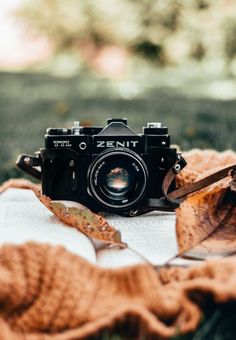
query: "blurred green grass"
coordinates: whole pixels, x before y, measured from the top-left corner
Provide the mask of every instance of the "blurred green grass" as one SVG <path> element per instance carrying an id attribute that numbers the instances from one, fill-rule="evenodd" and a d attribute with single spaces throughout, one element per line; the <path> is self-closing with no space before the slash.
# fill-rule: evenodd
<path id="1" fill-rule="evenodd" d="M 225 101 L 186 95 L 183 88 L 180 93 L 174 88 L 166 86 L 147 86 L 141 81 L 137 85 L 137 80 L 112 82 L 84 71 L 76 76 L 65 78 L 58 77 L 47 74 L 33 73 L 10 73 L 4 72 L 0 73 L 0 141 L 1 145 L 0 152 L 0 182 L 9 178 L 23 176 L 14 166 L 17 155 L 21 153 L 33 153 L 45 144 L 43 139 L 46 128 L 51 127 L 65 127 L 71 126 L 74 120 L 88 121 L 96 125 L 105 125 L 107 117 L 127 117 L 129 125 L 137 132 L 142 132 L 142 126 L 146 125 L 147 121 L 161 121 L 167 125 L 172 139 L 172 143 L 180 145 L 183 150 L 194 148 L 211 148 L 222 150 L 230 148 L 236 149 L 236 142 L 234 137 L 236 122 L 236 100 L 229 100 Z"/>

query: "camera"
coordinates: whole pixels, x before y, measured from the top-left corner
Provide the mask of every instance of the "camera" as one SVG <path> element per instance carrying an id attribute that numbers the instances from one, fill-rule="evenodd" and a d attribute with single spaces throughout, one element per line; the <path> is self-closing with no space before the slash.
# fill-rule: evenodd
<path id="1" fill-rule="evenodd" d="M 159 122 L 150 122 L 143 129 L 143 134 L 136 134 L 127 124 L 127 119 L 113 119 L 109 118 L 105 127 L 90 126 L 92 127 L 80 126 L 79 122 L 75 122 L 73 128 L 48 128 L 45 137 L 45 147 L 36 152 L 36 156 L 21 155 L 16 164 L 26 172 L 42 181 L 42 193 L 54 200 L 68 200 L 78 202 L 88 207 L 95 212 L 102 211 L 132 216 L 145 211 L 155 204 L 159 205 L 163 196 L 163 181 L 168 172 L 180 157 L 176 148 L 170 146 L 170 136 L 168 132 L 168 128 Z M 169 202 L 161 203 L 163 209 L 170 207 Z M 175 190 L 175 179 L 170 186 L 169 190 Z"/>

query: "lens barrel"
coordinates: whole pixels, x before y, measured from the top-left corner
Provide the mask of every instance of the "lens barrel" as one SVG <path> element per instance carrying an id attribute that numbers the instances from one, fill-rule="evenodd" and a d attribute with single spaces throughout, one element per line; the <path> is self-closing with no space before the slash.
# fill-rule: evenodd
<path id="1" fill-rule="evenodd" d="M 145 163 L 139 155 L 128 149 L 123 149 L 115 148 L 111 150 L 107 150 L 99 155 L 90 166 L 88 173 L 88 181 L 90 194 L 107 210 L 120 212 L 125 211 L 135 206 L 144 196 L 147 185 L 148 171 Z"/>

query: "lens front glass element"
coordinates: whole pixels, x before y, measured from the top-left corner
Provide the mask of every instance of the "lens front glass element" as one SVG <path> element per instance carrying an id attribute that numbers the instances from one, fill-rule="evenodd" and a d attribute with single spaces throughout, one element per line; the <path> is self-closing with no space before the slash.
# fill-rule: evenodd
<path id="1" fill-rule="evenodd" d="M 112 169 L 111 169 L 105 178 L 105 184 L 108 190 L 113 193 L 119 195 L 127 191 L 128 187 L 129 187 L 130 177 L 128 173 L 124 168 L 117 167 Z"/>
<path id="2" fill-rule="evenodd" d="M 147 177 L 146 167 L 142 159 L 136 154 L 132 152 L 118 151 L 112 150 L 114 151 L 106 152 L 100 156 L 92 166 L 90 174 L 90 180 L 91 190 L 97 200 L 105 206 L 119 209 L 123 207 L 131 206 L 141 198 L 146 188 L 146 175 Z"/>
<path id="3" fill-rule="evenodd" d="M 116 164 L 109 164 L 108 167 L 104 167 L 103 175 L 101 176 L 101 180 L 100 187 L 104 194 L 111 198 L 115 200 L 125 199 L 128 192 L 130 192 L 133 188 L 134 180 L 133 182 L 134 176 L 134 171 L 122 162 L 118 162 L 119 166 L 114 165 Z"/>

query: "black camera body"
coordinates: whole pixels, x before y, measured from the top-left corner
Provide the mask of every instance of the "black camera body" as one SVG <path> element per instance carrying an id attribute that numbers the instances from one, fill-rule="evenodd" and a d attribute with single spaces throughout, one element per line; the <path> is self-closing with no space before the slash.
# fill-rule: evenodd
<path id="1" fill-rule="evenodd" d="M 141 134 L 137 134 L 128 127 L 126 119 L 108 119 L 107 124 L 104 128 L 100 127 L 87 127 L 79 126 L 79 121 L 70 129 L 62 129 L 48 128 L 45 137 L 45 148 L 40 150 L 35 158 L 25 156 L 24 161 L 33 168 L 41 167 L 40 177 L 42 182 L 42 193 L 54 200 L 65 200 L 76 201 L 88 207 L 95 212 L 102 211 L 127 215 L 132 215 L 140 209 L 152 205 L 155 200 L 163 197 L 162 185 L 165 176 L 171 167 L 173 167 L 179 156 L 176 148 L 170 146 L 170 137 L 168 133 L 168 128 L 159 123 L 148 123 Z M 174 181 L 171 186 L 172 191 L 175 187 Z"/>

